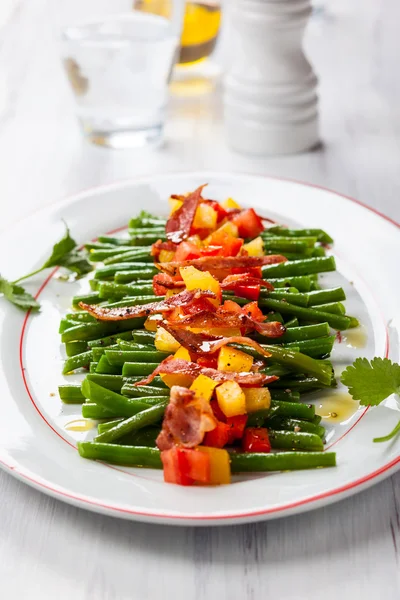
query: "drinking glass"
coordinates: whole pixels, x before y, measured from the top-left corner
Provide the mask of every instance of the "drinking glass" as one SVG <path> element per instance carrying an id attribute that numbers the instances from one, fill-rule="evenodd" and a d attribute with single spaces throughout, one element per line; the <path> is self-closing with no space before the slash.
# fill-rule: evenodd
<path id="1" fill-rule="evenodd" d="M 184 0 L 178 0 L 175 4 L 176 10 L 172 19 L 136 11 L 66 28 L 62 32 L 62 51 L 63 63 L 75 98 L 77 115 L 85 134 L 92 142 L 113 148 L 155 146 L 162 142 L 169 78 L 177 57 L 184 5 Z"/>

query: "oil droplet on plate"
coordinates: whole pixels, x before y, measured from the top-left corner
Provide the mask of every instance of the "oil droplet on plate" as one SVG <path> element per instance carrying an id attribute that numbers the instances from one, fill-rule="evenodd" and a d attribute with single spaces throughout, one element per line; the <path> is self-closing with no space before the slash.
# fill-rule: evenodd
<path id="1" fill-rule="evenodd" d="M 366 331 L 365 327 L 360 326 L 356 328 L 348 330 L 345 334 L 342 334 L 342 339 L 343 343 L 345 343 L 347 347 L 356 349 L 360 348 L 364 348 L 366 346 L 368 337 Z"/>
<path id="2" fill-rule="evenodd" d="M 88 431 L 93 428 L 95 424 L 92 420 L 86 419 L 78 419 L 69 422 L 65 425 L 65 429 L 72 431 L 79 432 L 83 432 Z"/>
<path id="3" fill-rule="evenodd" d="M 316 405 L 316 414 L 329 422 L 335 423 L 339 423 L 348 419 L 356 412 L 359 406 L 359 403 L 353 399 L 348 393 L 341 393 L 339 394 L 335 394 L 322 400 L 320 404 Z"/>

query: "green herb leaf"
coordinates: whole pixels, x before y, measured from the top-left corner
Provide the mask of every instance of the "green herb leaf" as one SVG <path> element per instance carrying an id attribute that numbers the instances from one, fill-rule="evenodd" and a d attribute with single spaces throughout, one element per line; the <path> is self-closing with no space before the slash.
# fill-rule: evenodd
<path id="1" fill-rule="evenodd" d="M 25 291 L 24 288 L 14 283 L 10 282 L 5 279 L 0 275 L 0 293 L 3 293 L 4 297 L 15 305 L 24 310 L 30 309 L 35 310 L 39 309 L 40 306 L 38 302 L 34 299 L 32 295 Z"/>
<path id="2" fill-rule="evenodd" d="M 63 256 L 59 261 L 58 265 L 66 268 L 74 272 L 79 276 L 85 275 L 93 270 L 93 266 L 92 265 L 81 252 L 74 250 Z"/>
<path id="3" fill-rule="evenodd" d="M 387 435 L 382 437 L 375 438 L 374 437 L 373 442 L 378 443 L 387 442 L 394 438 L 396 435 L 400 433 L 400 421 L 399 421 L 392 431 Z"/>
<path id="4" fill-rule="evenodd" d="M 65 256 L 73 250 L 77 246 L 76 242 L 72 239 L 70 235 L 68 226 L 66 226 L 66 232 L 64 237 L 58 242 L 53 246 L 52 254 L 42 267 L 42 269 L 58 266 L 64 266 L 63 261 L 65 260 Z"/>
<path id="5" fill-rule="evenodd" d="M 369 361 L 365 358 L 360 358 L 356 359 L 352 366 L 347 367 L 342 375 L 341 380 L 349 389 L 350 393 L 355 400 L 359 400 L 362 405 L 378 405 L 389 396 L 393 393 L 400 393 L 400 364 L 392 363 L 389 359 L 376 357 Z"/>

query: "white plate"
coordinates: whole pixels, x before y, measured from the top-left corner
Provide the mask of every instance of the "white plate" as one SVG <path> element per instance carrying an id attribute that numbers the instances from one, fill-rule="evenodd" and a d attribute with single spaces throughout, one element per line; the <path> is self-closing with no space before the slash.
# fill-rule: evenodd
<path id="1" fill-rule="evenodd" d="M 52 496 L 78 506 L 110 515 L 152 522 L 197 525 L 239 523 L 283 516 L 319 507 L 355 493 L 393 473 L 399 466 L 400 438 L 388 444 L 372 444 L 372 438 L 389 432 L 399 419 L 400 413 L 394 399 L 389 399 L 384 406 L 368 410 L 362 408 L 352 415 L 344 415 L 340 423 L 328 424 L 328 446 L 337 452 L 337 468 L 240 477 L 230 487 L 186 488 L 164 484 L 159 471 L 120 468 L 80 459 L 75 446 L 77 439 L 91 438 L 92 432 L 76 433 L 65 430 L 65 423 L 79 417 L 79 407 L 63 406 L 57 397 L 57 385 L 63 381 L 61 373 L 63 355 L 57 331 L 60 317 L 70 307 L 70 298 L 88 283 L 63 283 L 47 273 L 26 285 L 40 297 L 42 308 L 40 314 L 26 316 L 4 300 L 0 301 L 1 342 L 0 388 L 2 405 L 0 424 L 0 460 L 3 468 L 23 481 Z M 241 204 L 251 206 L 283 223 L 326 229 L 335 239 L 338 274 L 324 275 L 324 285 L 339 284 L 346 288 L 348 312 L 360 318 L 367 336 L 365 348 L 351 348 L 351 336 L 334 346 L 334 362 L 339 371 L 357 356 L 387 356 L 399 361 L 398 300 L 400 293 L 398 264 L 400 241 L 398 225 L 356 202 L 330 191 L 294 182 L 269 178 L 208 172 L 166 175 L 123 182 L 87 191 L 43 211 L 15 227 L 0 239 L 1 272 L 6 276 L 17 277 L 40 265 L 54 242 L 61 237 L 64 228 L 61 219 L 65 219 L 77 240 L 81 242 L 122 227 L 142 208 L 160 214 L 166 214 L 166 200 L 171 193 L 182 193 L 208 181 L 207 196 L 221 200 L 231 195 Z"/>

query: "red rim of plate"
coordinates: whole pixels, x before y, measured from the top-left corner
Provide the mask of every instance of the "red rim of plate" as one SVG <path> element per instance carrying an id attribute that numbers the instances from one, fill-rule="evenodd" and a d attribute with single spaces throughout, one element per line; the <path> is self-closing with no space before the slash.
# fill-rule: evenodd
<path id="1" fill-rule="evenodd" d="M 34 477 L 1 459 L 0 466 L 10 471 L 24 481 L 40 490 L 45 490 L 55 497 L 79 505 L 88 505 L 109 511 L 113 511 L 126 515 L 134 515 L 141 517 L 187 521 L 239 520 L 249 517 L 255 517 L 288 511 L 295 508 L 311 504 L 327 498 L 332 498 L 370 482 L 392 469 L 400 463 L 400 456 L 385 465 L 363 477 L 337 488 L 277 507 L 244 512 L 214 514 L 216 515 L 180 515 L 173 513 L 136 510 L 103 503 L 89 497 L 68 492 L 62 488 L 55 487 L 40 479 Z M 356 199 L 322 186 L 288 178 L 261 175 L 266 178 L 295 183 L 304 186 L 318 189 L 329 192 L 355 203 L 370 211 L 399 228 L 399 223 L 377 210 L 368 206 Z M 22 358 L 23 339 L 30 314 L 29 310 L 25 317 L 20 336 L 19 355 L 21 370 L 21 376 L 29 398 L 42 418 L 54 433 L 76 450 L 76 446 L 61 436 L 56 430 L 46 419 L 39 410 L 31 394 L 25 375 Z M 87 189 L 75 195 L 77 197 L 86 192 L 100 190 L 114 185 L 108 184 Z M 35 297 L 38 297 L 53 276 L 55 269 L 49 275 L 40 287 Z M 360 417 L 345 434 L 346 435 L 358 424 L 366 412 L 365 410 Z M 125 180 L 117 183 L 123 183 L 136 182 L 139 178 Z M 178 173 L 168 173 L 167 175 L 173 175 Z M 110 233 L 124 229 L 123 227 Z"/>

